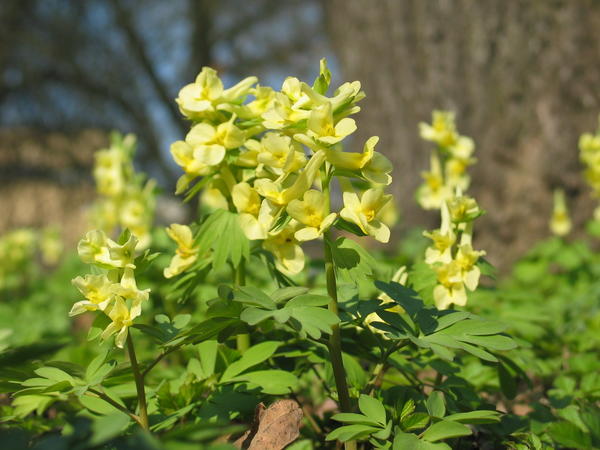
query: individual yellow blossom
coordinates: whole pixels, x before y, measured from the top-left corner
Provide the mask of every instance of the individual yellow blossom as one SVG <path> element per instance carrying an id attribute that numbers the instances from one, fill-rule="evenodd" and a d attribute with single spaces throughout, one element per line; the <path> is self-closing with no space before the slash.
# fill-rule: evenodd
<path id="1" fill-rule="evenodd" d="M 209 148 L 214 152 L 221 148 L 225 150 L 233 149 L 239 147 L 245 142 L 246 136 L 243 130 L 232 124 L 236 116 L 232 116 L 231 120 L 220 124 L 216 127 L 208 123 L 203 122 L 194 126 L 186 136 L 185 142 L 193 148 L 194 156 L 196 158 L 196 152 L 200 150 L 205 151 Z"/>
<path id="2" fill-rule="evenodd" d="M 453 230 L 449 212 L 446 203 L 443 203 L 441 209 L 441 215 L 442 219 L 440 229 L 429 232 L 424 232 L 423 235 L 429 238 L 433 241 L 433 246 L 426 248 L 425 258 L 425 262 L 431 265 L 439 262 L 444 263 L 449 263 L 452 259 L 452 249 L 456 240 L 456 236 Z"/>
<path id="3" fill-rule="evenodd" d="M 390 160 L 381 153 L 375 152 L 369 162 L 363 167 L 361 172 L 364 178 L 373 184 L 386 186 L 392 183 L 392 179 L 390 173 L 393 169 L 393 166 Z"/>
<path id="4" fill-rule="evenodd" d="M 191 119 L 202 119 L 211 115 L 221 103 L 228 103 L 233 102 L 248 94 L 250 87 L 257 82 L 257 77 L 250 77 L 246 78 L 227 90 L 224 90 L 222 82 L 214 69 L 205 66 L 194 82 L 183 87 L 180 91 L 176 101 L 182 114 Z"/>
<path id="5" fill-rule="evenodd" d="M 114 283 L 107 278 L 106 274 L 100 275 L 87 275 L 84 277 L 79 276 L 72 280 L 73 285 L 81 292 L 86 299 L 75 303 L 69 313 L 69 316 L 77 315 L 87 311 L 105 310 L 110 303 L 114 300 L 116 294 L 114 287 Z"/>
<path id="6" fill-rule="evenodd" d="M 165 268 L 163 273 L 164 273 L 165 278 L 171 278 L 181 273 L 191 266 L 198 259 L 198 250 L 194 245 L 194 238 L 191 230 L 187 225 L 173 224 L 166 230 L 170 238 L 176 242 L 178 246 L 176 252 L 171 261 L 169 267 Z"/>
<path id="7" fill-rule="evenodd" d="M 122 152 L 119 148 L 113 147 L 109 149 L 99 151 L 95 153 L 95 163 L 93 173 L 96 182 L 98 193 L 105 195 L 112 196 L 120 194 L 125 187 L 125 177 L 123 171 L 123 166 L 124 158 Z"/>
<path id="8" fill-rule="evenodd" d="M 456 130 L 454 115 L 454 113 L 443 111 L 433 111 L 433 117 L 432 124 L 422 123 L 419 124 L 420 131 L 420 135 L 423 139 L 434 142 L 440 146 L 446 148 L 451 147 L 457 143 L 459 136 Z"/>
<path id="9" fill-rule="evenodd" d="M 472 138 L 465 136 L 459 136 L 454 145 L 447 148 L 452 157 L 455 158 L 465 160 L 470 160 L 475 149 L 475 144 Z M 472 160 L 473 164 L 476 161 Z"/>
<path id="10" fill-rule="evenodd" d="M 107 310 L 106 313 L 112 321 L 101 334 L 101 339 L 106 340 L 114 334 L 116 333 L 115 341 L 115 345 L 120 348 L 124 347 L 125 340 L 127 339 L 128 331 L 129 327 L 133 324 L 133 320 L 137 317 L 127 306 L 124 300 L 117 296 L 114 301 Z"/>
<path id="11" fill-rule="evenodd" d="M 462 280 L 462 272 L 460 266 L 454 261 L 449 262 L 451 263 L 438 265 L 433 268 L 436 271 L 438 284 L 435 286 L 433 294 L 436 307 L 441 310 L 447 309 L 453 304 L 461 306 L 466 305 L 467 299 L 467 295 L 464 282 Z"/>
<path id="12" fill-rule="evenodd" d="M 140 315 L 143 302 L 148 301 L 150 289 L 146 289 L 142 290 L 138 289 L 133 269 L 129 268 L 125 268 L 122 276 L 120 282 L 114 286 L 115 292 L 118 295 L 122 298 L 131 302 L 131 306 L 130 308 L 132 317 L 136 317 Z"/>
<path id="13" fill-rule="evenodd" d="M 379 220 L 379 213 L 383 206 L 391 199 L 391 195 L 385 195 L 382 189 L 372 188 L 364 192 L 359 200 L 358 194 L 351 192 L 343 192 L 344 207 L 339 215 L 346 220 L 355 224 L 366 234 L 372 236 L 377 240 L 384 243 L 389 242 L 390 230 L 384 223 Z"/>
<path id="14" fill-rule="evenodd" d="M 300 273 L 304 267 L 305 261 L 304 253 L 298 242 L 295 235 L 299 228 L 299 222 L 292 220 L 282 229 L 275 233 L 271 233 L 263 243 L 263 247 L 268 251 L 272 253 L 275 259 L 275 264 L 277 269 L 285 274 L 294 275 Z"/>
<path id="15" fill-rule="evenodd" d="M 176 141 L 170 146 L 170 151 L 175 161 L 185 172 L 193 177 L 210 174 L 224 159 L 226 151 L 224 147 L 220 145 L 210 145 L 194 147 L 184 141 Z"/>
<path id="16" fill-rule="evenodd" d="M 464 243 L 459 246 L 454 260 L 457 266 L 459 267 L 462 281 L 469 290 L 474 291 L 478 285 L 481 272 L 479 268 L 476 264 L 481 256 L 485 255 L 485 251 L 474 251 L 470 243 Z"/>
<path id="17" fill-rule="evenodd" d="M 552 217 L 550 223 L 550 228 L 553 233 L 558 236 L 565 236 L 570 232 L 572 225 L 566 203 L 564 192 L 560 189 L 556 189 L 553 194 L 554 202 Z"/>
<path id="18" fill-rule="evenodd" d="M 417 191 L 417 199 L 420 205 L 425 209 L 439 209 L 444 202 L 453 195 L 450 187 L 445 184 L 441 167 L 441 163 L 437 154 L 432 154 L 430 161 L 430 171 L 426 171 L 421 174 L 425 182 Z"/>
<path id="19" fill-rule="evenodd" d="M 462 195 L 462 193 L 458 189 L 456 195 L 447 201 L 448 208 L 450 213 L 451 220 L 456 223 L 468 222 L 473 220 L 483 214 L 475 199 L 471 197 Z"/>
<path id="20" fill-rule="evenodd" d="M 361 89 L 361 84 L 358 80 L 353 82 L 345 82 L 334 92 L 334 96 L 330 98 L 318 93 L 308 85 L 305 83 L 301 83 L 301 88 L 302 92 L 309 99 L 303 103 L 310 107 L 327 104 L 331 105 L 332 113 L 337 114 L 339 109 L 344 105 L 351 105 L 348 110 L 344 112 L 345 116 L 356 113 L 361 110 L 355 104 L 364 98 L 365 94 Z"/>
<path id="21" fill-rule="evenodd" d="M 218 109 L 230 112 L 242 119 L 247 120 L 258 118 L 269 109 L 271 108 L 275 95 L 273 88 L 257 85 L 256 87 L 249 90 L 249 94 L 254 95 L 254 100 L 246 104 L 227 103 L 223 103 L 218 106 Z"/>
<path id="22" fill-rule="evenodd" d="M 287 213 L 305 227 L 299 227 L 295 234 L 296 239 L 301 242 L 316 239 L 322 236 L 324 232 L 328 230 L 334 222 L 337 216 L 337 213 L 328 213 L 328 200 L 322 192 L 315 190 L 309 190 L 305 192 L 302 200 L 293 200 L 287 205 Z"/>
<path id="23" fill-rule="evenodd" d="M 364 145 L 362 153 L 350 152 L 345 152 L 335 148 L 325 148 L 324 151 L 328 162 L 338 169 L 355 170 L 363 169 L 372 159 L 375 153 L 374 149 L 380 138 L 374 135 L 373 137 L 369 138 Z"/>
<path id="24" fill-rule="evenodd" d="M 263 122 L 263 126 L 269 129 L 273 129 L 277 130 L 293 126 L 299 122 L 309 117 L 311 111 L 293 108 L 289 97 L 282 93 L 276 93 L 270 108 L 262 114 Z"/>
<path id="25" fill-rule="evenodd" d="M 281 206 L 287 205 L 292 200 L 299 198 L 311 187 L 320 168 L 325 160 L 325 156 L 323 152 L 319 151 L 312 156 L 302 172 L 294 180 L 289 187 L 285 187 L 281 182 L 264 179 L 256 180 L 254 186 L 258 193 L 275 204 Z"/>
<path id="26" fill-rule="evenodd" d="M 79 241 L 77 248 L 80 259 L 85 263 L 90 264 L 104 264 L 108 261 L 110 261 L 110 255 L 108 247 L 108 239 L 105 233 L 100 230 L 93 230 L 86 233 L 85 238 Z"/>
<path id="27" fill-rule="evenodd" d="M 256 216 L 249 213 L 243 213 L 239 215 L 240 226 L 248 239 L 253 240 L 262 240 L 267 238 L 269 230 L 272 228 L 276 217 L 281 208 L 274 205 L 267 199 L 263 199 L 260 205 L 260 208 Z"/>
<path id="28" fill-rule="evenodd" d="M 257 162 L 269 167 L 274 174 L 279 175 L 283 173 L 289 173 L 297 171 L 306 164 L 306 158 L 302 149 L 287 136 L 276 133 L 266 133 L 261 142 L 262 151 L 257 156 Z"/>
<path id="29" fill-rule="evenodd" d="M 308 119 L 307 126 L 307 135 L 322 144 L 331 145 L 339 142 L 347 136 L 353 133 L 357 128 L 354 120 L 349 118 L 343 118 L 335 123 L 331 102 L 327 102 L 312 110 Z"/>

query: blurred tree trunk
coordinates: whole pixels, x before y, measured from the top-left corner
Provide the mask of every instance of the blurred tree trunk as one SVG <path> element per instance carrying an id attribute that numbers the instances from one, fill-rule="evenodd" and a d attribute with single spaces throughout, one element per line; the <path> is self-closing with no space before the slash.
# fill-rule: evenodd
<path id="1" fill-rule="evenodd" d="M 421 212 L 414 199 L 414 192 L 421 180 L 418 174 L 428 166 L 429 145 L 419 140 L 417 122 L 429 121 L 432 109 L 450 109 L 456 112 L 459 131 L 476 139 L 478 164 L 472 168 L 473 180 L 470 192 L 489 213 L 478 223 L 478 246 L 487 250 L 491 260 L 503 267 L 538 239 L 547 236 L 552 203 L 551 192 L 554 187 L 564 186 L 570 199 L 575 223 L 580 224 L 591 217 L 594 204 L 584 186 L 578 161 L 577 139 L 582 132 L 595 130 L 600 109 L 600 37 L 600 2 L 591 0 L 570 1 L 566 0 L 381 0 L 374 2 L 355 0 L 332 0 L 325 3 L 329 31 L 346 79 L 360 79 L 367 95 L 360 118 L 361 140 L 371 135 L 381 135 L 380 149 L 395 162 L 394 192 L 406 226 L 430 226 L 438 221 L 434 214 Z"/>

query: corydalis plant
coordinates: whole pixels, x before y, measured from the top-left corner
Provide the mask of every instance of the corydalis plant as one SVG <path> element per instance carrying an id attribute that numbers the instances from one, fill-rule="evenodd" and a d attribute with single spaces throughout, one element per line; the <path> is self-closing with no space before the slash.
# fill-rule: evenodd
<path id="1" fill-rule="evenodd" d="M 135 154 L 136 140 L 135 135 L 129 134 L 124 136 L 114 131 L 110 136 L 111 146 L 95 153 L 95 163 L 93 173 L 99 197 L 93 208 L 93 218 L 96 226 L 109 234 L 119 230 L 129 229 L 138 238 L 138 249 L 145 249 L 150 245 L 151 239 L 150 232 L 153 222 L 155 206 L 155 198 L 154 189 L 156 184 L 154 180 L 146 180 L 144 175 L 136 172 L 133 165 L 133 159 Z"/>
<path id="2" fill-rule="evenodd" d="M 440 228 L 423 234 L 433 242 L 425 254 L 425 261 L 436 274 L 436 284 L 433 291 L 433 295 L 436 306 L 440 309 L 446 309 L 453 305 L 465 306 L 467 302 L 467 292 L 477 289 L 481 272 L 477 264 L 480 258 L 486 252 L 474 250 L 472 246 L 473 221 L 483 214 L 475 199 L 463 194 L 470 184 L 470 178 L 465 169 L 476 161 L 472 156 L 474 149 L 474 144 L 471 138 L 459 135 L 456 129 L 454 114 L 450 112 L 434 111 L 432 125 L 420 123 L 421 138 L 437 144 L 432 154 L 430 171 L 423 174 L 426 182 L 417 190 L 417 199 L 424 209 L 439 209 L 441 213 L 441 223 Z"/>

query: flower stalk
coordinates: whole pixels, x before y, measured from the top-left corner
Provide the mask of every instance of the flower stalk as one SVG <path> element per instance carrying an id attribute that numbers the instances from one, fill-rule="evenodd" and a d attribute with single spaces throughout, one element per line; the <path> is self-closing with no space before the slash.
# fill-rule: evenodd
<path id="1" fill-rule="evenodd" d="M 139 416 L 139 423 L 145 430 L 149 431 L 149 425 L 145 392 L 144 378 L 137 361 L 135 350 L 131 333 L 128 333 L 127 340 L 127 344 L 128 352 L 135 381 L 138 401 Z"/>

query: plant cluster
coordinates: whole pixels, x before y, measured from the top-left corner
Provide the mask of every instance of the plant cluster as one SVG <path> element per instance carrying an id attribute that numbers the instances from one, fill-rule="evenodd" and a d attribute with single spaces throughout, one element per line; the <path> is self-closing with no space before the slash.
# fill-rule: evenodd
<path id="1" fill-rule="evenodd" d="M 172 224 L 165 230 L 151 229 L 151 186 L 132 170 L 133 137 L 114 137 L 112 147 L 99 153 L 95 171 L 99 192 L 105 197 L 96 211 L 120 211 L 106 229 L 89 231 L 78 245 L 79 262 L 71 260 L 38 285 L 52 295 L 63 317 L 62 332 L 39 325 L 42 335 L 11 341 L 0 352 L 0 389 L 11 398 L 0 406 L 3 413 L 0 438 L 7 448 L 102 448 L 171 449 L 286 448 L 296 450 L 336 448 L 429 449 L 592 447 L 598 445 L 597 387 L 594 327 L 597 320 L 595 293 L 596 255 L 584 244 L 552 239 L 517 264 L 513 275 L 492 288 L 478 286 L 481 274 L 490 274 L 489 266 L 472 246 L 473 222 L 483 213 L 475 200 L 465 194 L 470 182 L 467 169 L 474 161 L 472 140 L 457 133 L 452 113 L 435 112 L 432 125 L 421 124 L 421 136 L 435 143 L 431 166 L 417 195 L 423 207 L 440 210 L 440 228 L 411 237 L 397 254 L 362 248 L 369 236 L 384 244 L 391 238 L 386 218 L 391 198 L 384 190 L 391 182 L 391 163 L 375 149 L 378 137 L 368 138 L 358 153 L 343 149 L 344 140 L 356 130 L 355 114 L 364 95 L 358 82 L 343 83 L 329 96 L 331 76 L 324 60 L 312 85 L 287 77 L 279 91 L 259 84 L 254 76 L 226 89 L 214 69 L 204 68 L 194 82 L 181 89 L 176 103 L 190 123 L 190 133 L 170 147 L 174 160 L 183 170 L 176 192 L 201 203 L 198 216 L 188 224 Z M 73 273 L 73 283 L 83 298 L 70 305 L 63 301 L 65 278 Z M 24 296 L 21 303 L 40 309 L 40 303 Z M 68 307 L 74 319 L 71 330 L 66 320 Z M 113 240 L 108 234 L 119 228 L 123 232 Z"/>

